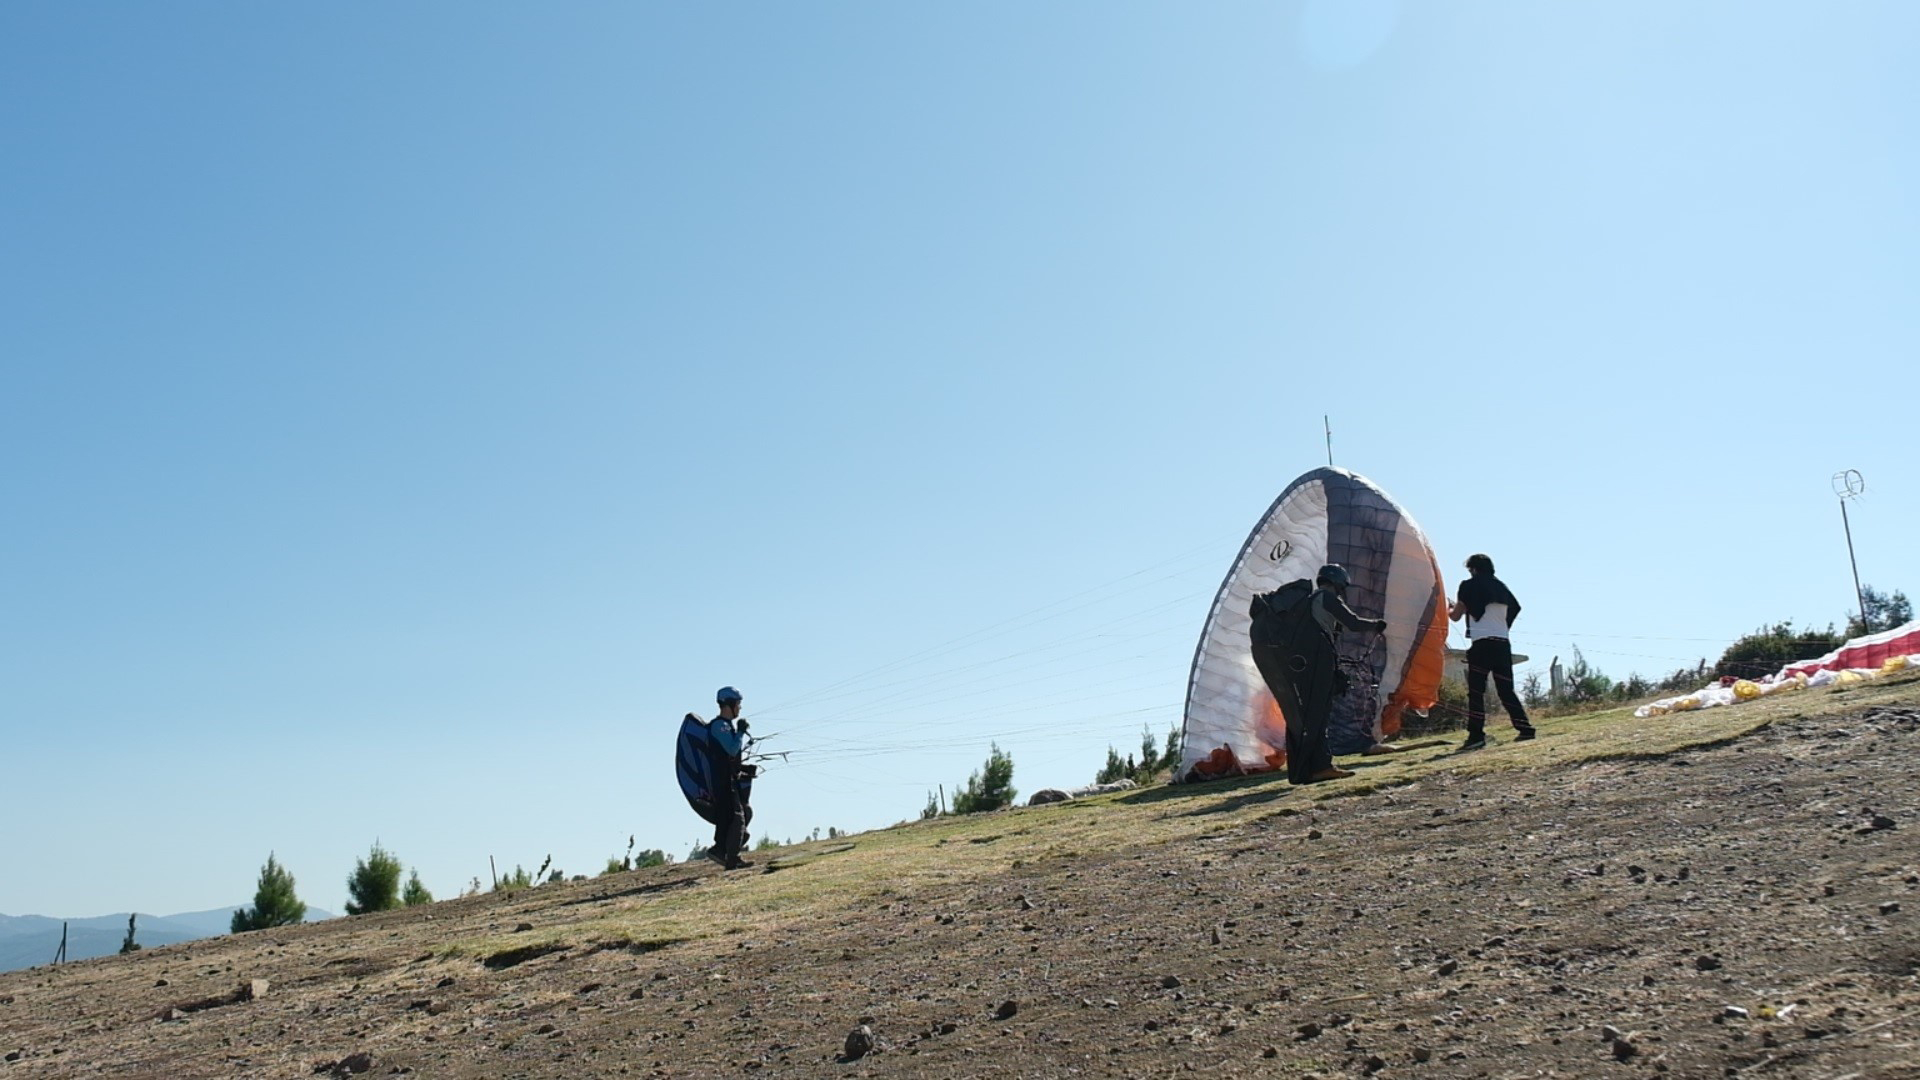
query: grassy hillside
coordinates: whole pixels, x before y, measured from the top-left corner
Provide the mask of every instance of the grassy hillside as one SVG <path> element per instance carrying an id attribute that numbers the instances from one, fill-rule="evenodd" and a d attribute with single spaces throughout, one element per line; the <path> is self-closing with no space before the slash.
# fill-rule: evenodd
<path id="1" fill-rule="evenodd" d="M 1768 1075 L 1896 1076 L 1920 1035 L 1920 935 L 1904 920 L 1920 916 L 1919 677 L 1644 720 L 1619 710 L 1550 721 L 1540 739 L 1461 756 L 1445 745 L 1355 762 L 1357 778 L 1299 789 L 1276 777 L 1140 790 L 1055 805 L 923 822 L 763 853 L 751 871 L 672 865 L 369 916 L 217 939 L 0 976 L 0 1050 L 20 1053 L 9 1076 L 83 1073 L 296 1076 L 357 1067 L 462 1076 L 689 1075 L 1148 1075 L 1192 1068 L 1235 1074 L 1704 1075 L 1765 1066 Z M 843 1062 L 848 1033 L 865 1023 L 876 1047 Z M 264 996 L 234 991 L 266 979 Z"/>

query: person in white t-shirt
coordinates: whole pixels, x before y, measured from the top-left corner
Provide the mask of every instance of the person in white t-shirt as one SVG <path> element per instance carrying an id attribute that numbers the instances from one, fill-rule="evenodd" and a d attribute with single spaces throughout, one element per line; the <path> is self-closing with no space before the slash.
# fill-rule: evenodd
<path id="1" fill-rule="evenodd" d="M 1531 740 L 1537 735 L 1514 688 L 1510 631 L 1522 607 L 1507 586 L 1495 576 L 1493 562 L 1487 554 L 1474 554 L 1464 563 L 1472 576 L 1461 582 L 1449 611 L 1450 620 L 1466 619 L 1466 630 L 1470 643 L 1467 656 L 1468 736 L 1462 750 L 1475 750 L 1485 747 L 1485 702 L 1487 681 L 1491 675 L 1497 695 L 1518 733 L 1515 741 Z"/>

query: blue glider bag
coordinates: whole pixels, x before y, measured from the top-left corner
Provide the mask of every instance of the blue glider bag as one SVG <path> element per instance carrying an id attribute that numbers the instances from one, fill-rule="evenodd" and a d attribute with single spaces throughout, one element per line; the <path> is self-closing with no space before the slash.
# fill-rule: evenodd
<path id="1" fill-rule="evenodd" d="M 712 741 L 709 725 L 696 714 L 689 713 L 685 716 L 677 738 L 676 751 L 676 776 L 682 791 L 692 809 L 702 818 L 710 823 L 718 824 L 711 793 L 714 789 L 720 756 Z M 743 806 L 749 804 L 752 776 L 742 775 L 737 779 L 738 799 Z"/>

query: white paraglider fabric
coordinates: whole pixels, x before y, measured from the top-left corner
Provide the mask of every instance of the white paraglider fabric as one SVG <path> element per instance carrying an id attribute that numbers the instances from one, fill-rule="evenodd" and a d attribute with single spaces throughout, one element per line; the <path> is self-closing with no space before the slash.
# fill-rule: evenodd
<path id="1" fill-rule="evenodd" d="M 1903 671 L 1920 670 L 1920 619 L 1896 628 L 1854 638 L 1820 658 L 1788 664 L 1778 673 L 1755 680 L 1716 681 L 1692 693 L 1663 698 L 1636 708 L 1634 716 L 1644 718 L 1744 702 L 1781 692 L 1832 685 L 1849 685 Z"/>
<path id="2" fill-rule="evenodd" d="M 1323 564 L 1340 563 L 1353 579 L 1345 600 L 1362 618 L 1386 618 L 1389 628 L 1378 646 L 1370 635 L 1344 634 L 1339 651 L 1356 676 L 1354 688 L 1334 702 L 1328 741 L 1335 753 L 1358 753 L 1381 739 L 1405 707 L 1424 709 L 1434 704 L 1443 662 L 1445 631 L 1443 596 L 1437 563 L 1422 531 L 1398 504 L 1366 478 L 1341 468 L 1312 470 L 1289 485 L 1260 520 L 1235 559 L 1213 603 L 1196 650 L 1185 711 L 1182 775 L 1203 762 L 1202 773 L 1275 768 L 1284 760 L 1285 719 L 1251 658 L 1248 609 L 1253 598 L 1299 579 L 1313 579 Z"/>

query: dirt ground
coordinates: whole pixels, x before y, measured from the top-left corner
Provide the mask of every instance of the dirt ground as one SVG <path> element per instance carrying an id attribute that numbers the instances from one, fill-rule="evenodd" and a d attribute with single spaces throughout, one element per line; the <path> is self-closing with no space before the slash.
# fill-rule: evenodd
<path id="1" fill-rule="evenodd" d="M 483 1077 L 1370 1075 L 1382 1077 L 1920 1077 L 1920 778 L 1920 686 L 1888 703 L 1813 719 L 1785 719 L 1723 745 L 1658 756 L 1469 777 L 1442 769 L 1412 785 L 1311 804 L 1183 841 L 1031 861 L 995 876 L 902 890 L 892 898 L 673 944 L 575 941 L 562 948 L 535 933 L 625 905 L 673 904 L 695 912 L 763 874 L 674 865 L 576 883 L 0 975 L 0 1080 L 77 1075 L 303 1077 L 314 1073 Z M 1283 782 L 1214 793 L 1198 787 L 1146 790 L 1119 798 L 1191 819 L 1286 791 Z M 444 941 L 521 929 L 532 948 L 449 956 Z M 848 1033 L 866 1023 L 875 1047 L 848 1059 Z M 235 1000 L 239 985 L 268 980 L 257 1000 Z"/>

